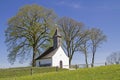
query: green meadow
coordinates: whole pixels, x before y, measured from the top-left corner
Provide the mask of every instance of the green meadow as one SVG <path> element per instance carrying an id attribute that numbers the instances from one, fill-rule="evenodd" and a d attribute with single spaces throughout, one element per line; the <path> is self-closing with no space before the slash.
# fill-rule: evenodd
<path id="1" fill-rule="evenodd" d="M 33 68 L 33 75 L 30 75 L 29 71 L 28 73 L 27 70 L 25 71 L 26 68 L 21 69 L 21 71 L 18 70 L 18 71 L 15 69 L 1 69 L 0 72 L 0 80 L 120 80 L 120 65 L 112 65 L 110 66 L 105 66 L 90 68 L 80 68 L 76 70 L 62 70 L 58 69 L 58 71 L 54 70 L 57 68 Z M 8 71 L 10 70 L 16 70 L 16 73 L 12 72 L 14 71 Z"/>

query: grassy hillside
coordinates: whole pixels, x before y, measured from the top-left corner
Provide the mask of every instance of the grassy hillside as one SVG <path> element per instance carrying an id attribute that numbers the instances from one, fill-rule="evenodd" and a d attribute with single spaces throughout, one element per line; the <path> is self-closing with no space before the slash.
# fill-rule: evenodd
<path id="1" fill-rule="evenodd" d="M 46 73 L 51 72 L 55 72 L 56 71 L 56 67 L 48 67 L 44 68 L 36 67 L 35 68 L 31 67 L 22 67 L 20 68 L 14 68 L 4 69 L 0 69 L 0 78 L 9 78 L 16 77 L 25 76 L 29 76 L 30 74 L 30 76 L 34 74 L 43 73 L 44 73 L 48 72 Z M 59 69 L 59 71 L 62 71 L 64 69 Z"/>
<path id="2" fill-rule="evenodd" d="M 31 76 L 29 75 L 17 77 L 1 78 L 0 80 L 120 80 L 120 65 L 113 65 L 111 66 L 107 66 L 92 68 L 85 69 L 81 69 L 69 71 L 54 72 L 44 73 L 38 73 L 34 74 Z"/>

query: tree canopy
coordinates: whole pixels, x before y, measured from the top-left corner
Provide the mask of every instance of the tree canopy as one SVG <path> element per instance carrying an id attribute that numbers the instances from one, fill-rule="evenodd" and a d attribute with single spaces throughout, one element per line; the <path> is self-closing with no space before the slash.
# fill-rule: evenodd
<path id="1" fill-rule="evenodd" d="M 53 27 L 54 21 L 55 23 L 56 16 L 54 12 L 52 10 L 44 8 L 44 7 L 36 5 L 27 5 L 19 9 L 18 13 L 16 15 L 9 19 L 8 23 L 8 27 L 5 32 L 7 47 L 8 45 L 8 49 L 10 53 L 9 52 L 8 58 L 10 62 L 15 63 L 13 62 L 17 59 L 15 58 L 18 57 L 22 60 L 23 60 L 25 56 L 32 55 L 32 66 L 35 66 L 35 60 L 36 54 L 40 53 L 42 49 L 42 47 L 46 42 L 47 41 L 51 39 L 49 39 L 50 37 L 50 33 Z"/>
<path id="2" fill-rule="evenodd" d="M 109 64 L 120 64 L 120 52 L 113 52 L 113 53 L 109 55 L 106 59 L 106 63 Z"/>
<path id="3" fill-rule="evenodd" d="M 76 21 L 72 19 L 67 17 L 65 17 L 61 18 L 58 22 L 58 25 L 60 29 L 62 32 L 63 41 L 63 45 L 69 58 L 69 64 L 71 64 L 71 61 L 73 56 L 76 51 L 78 51 L 78 48 L 81 43 L 82 45 L 82 40 L 84 37 L 82 33 L 83 27 L 83 23 L 79 22 Z"/>
<path id="4" fill-rule="evenodd" d="M 90 33 L 90 38 L 91 44 L 92 58 L 92 68 L 94 66 L 94 62 L 95 54 L 97 50 L 97 49 L 102 43 L 106 41 L 106 35 L 102 32 L 103 31 L 97 28 L 91 28 Z"/>

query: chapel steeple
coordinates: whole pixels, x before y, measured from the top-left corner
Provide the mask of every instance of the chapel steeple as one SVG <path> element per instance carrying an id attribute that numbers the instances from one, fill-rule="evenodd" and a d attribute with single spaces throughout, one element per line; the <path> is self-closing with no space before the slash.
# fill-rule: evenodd
<path id="1" fill-rule="evenodd" d="M 57 47 L 61 46 L 61 36 L 59 32 L 58 28 L 57 28 L 54 34 L 53 39 L 53 47 L 55 48 L 59 48 Z"/>

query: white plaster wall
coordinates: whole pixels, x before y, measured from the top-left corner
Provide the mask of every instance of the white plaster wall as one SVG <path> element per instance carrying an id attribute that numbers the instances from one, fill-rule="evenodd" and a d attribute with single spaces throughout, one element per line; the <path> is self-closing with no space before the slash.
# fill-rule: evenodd
<path id="1" fill-rule="evenodd" d="M 62 46 L 60 46 L 57 51 L 56 54 L 53 55 L 52 60 L 52 66 L 56 66 L 60 67 L 60 61 L 64 62 L 63 63 L 63 68 L 69 68 L 69 59 L 61 47 Z"/>
<path id="2" fill-rule="evenodd" d="M 47 64 L 51 63 L 52 65 L 52 59 L 44 59 L 40 60 L 37 60 L 36 62 L 36 66 L 39 66 L 39 61 L 40 63 L 41 64 Z"/>
<path id="3" fill-rule="evenodd" d="M 41 62 L 39 63 L 43 64 L 47 64 L 52 62 L 52 59 L 43 59 L 39 61 Z"/>
<path id="4" fill-rule="evenodd" d="M 36 66 L 39 67 L 39 60 L 36 61 Z"/>

